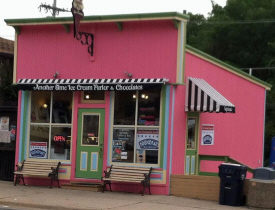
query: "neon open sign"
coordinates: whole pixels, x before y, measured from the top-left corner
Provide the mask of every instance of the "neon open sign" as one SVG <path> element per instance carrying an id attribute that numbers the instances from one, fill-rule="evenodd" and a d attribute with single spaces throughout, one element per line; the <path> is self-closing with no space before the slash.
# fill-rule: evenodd
<path id="1" fill-rule="evenodd" d="M 66 140 L 65 136 L 61 136 L 57 135 L 59 136 L 54 136 L 54 141 L 60 141 L 61 142 L 66 141 Z"/>

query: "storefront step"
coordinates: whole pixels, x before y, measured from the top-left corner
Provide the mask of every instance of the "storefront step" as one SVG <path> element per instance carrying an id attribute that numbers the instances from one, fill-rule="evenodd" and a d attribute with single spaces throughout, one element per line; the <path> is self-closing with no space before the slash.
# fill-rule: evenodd
<path id="1" fill-rule="evenodd" d="M 71 189 L 87 191 L 93 191 L 98 192 L 102 191 L 103 185 L 100 183 L 95 183 L 79 182 L 72 182 L 70 183 L 62 184 L 62 188 L 65 189 Z"/>

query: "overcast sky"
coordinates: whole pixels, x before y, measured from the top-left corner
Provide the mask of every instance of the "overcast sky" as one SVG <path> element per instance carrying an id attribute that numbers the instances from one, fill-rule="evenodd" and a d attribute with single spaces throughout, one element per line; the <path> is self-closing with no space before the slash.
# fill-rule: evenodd
<path id="1" fill-rule="evenodd" d="M 122 14 L 141 13 L 166 12 L 178 12 L 182 13 L 184 9 L 185 10 L 194 14 L 202 14 L 207 17 L 212 8 L 211 0 L 83 0 L 84 8 L 84 12 L 85 16 L 96 15 Z M 0 9 L 0 37 L 12 40 L 14 40 L 14 28 L 7 26 L 3 19 L 39 18 L 41 18 L 52 15 L 49 11 L 47 14 L 43 8 L 40 12 L 38 8 L 42 3 L 48 5 L 53 5 L 54 0 L 4 0 L 2 3 Z M 57 7 L 66 9 L 70 10 L 72 4 L 72 0 L 57 0 Z M 227 0 L 215 0 L 213 1 L 221 6 L 225 6 Z M 67 16 L 71 16 L 70 12 L 65 13 L 60 13 L 58 17 Z"/>

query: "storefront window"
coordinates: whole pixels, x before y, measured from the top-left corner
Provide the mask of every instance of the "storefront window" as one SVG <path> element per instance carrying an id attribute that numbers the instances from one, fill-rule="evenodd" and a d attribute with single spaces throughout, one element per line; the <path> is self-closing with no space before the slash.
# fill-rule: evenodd
<path id="1" fill-rule="evenodd" d="M 195 132 L 196 118 L 188 118 L 188 136 L 187 145 L 187 149 L 195 149 Z"/>
<path id="2" fill-rule="evenodd" d="M 31 105 L 31 122 L 34 123 L 49 123 L 50 121 L 50 111 L 51 93 L 46 91 L 43 93 L 40 91 L 36 91 L 38 92 L 33 92 L 32 96 Z"/>
<path id="3" fill-rule="evenodd" d="M 62 123 L 71 124 L 72 113 L 71 109 L 72 111 L 72 92 L 69 92 L 65 94 L 61 92 L 56 92 L 53 94 L 52 111 L 52 123 Z"/>
<path id="4" fill-rule="evenodd" d="M 83 116 L 83 124 L 82 141 L 82 145 L 98 145 L 99 135 L 99 123 L 100 116 L 97 114 L 87 114 Z"/>
<path id="5" fill-rule="evenodd" d="M 114 125 L 135 125 L 135 120 L 136 100 L 136 91 L 117 91 L 115 95 L 115 102 L 114 107 L 115 105 L 114 112 Z"/>
<path id="6" fill-rule="evenodd" d="M 115 162 L 135 163 L 144 164 L 158 164 L 159 154 L 159 144 L 160 140 L 159 131 L 160 107 L 160 91 L 158 90 L 144 92 L 140 91 L 125 91 L 115 92 L 114 113 L 113 140 L 112 161 Z"/>
<path id="7" fill-rule="evenodd" d="M 152 92 L 141 92 L 143 93 L 139 94 L 138 107 L 138 125 L 154 126 L 158 126 L 159 124 L 160 104 L 160 93 L 155 91 L 154 92 L 150 91 Z"/>
<path id="8" fill-rule="evenodd" d="M 133 163 L 134 161 L 134 145 L 135 129 L 133 128 L 114 128 L 113 131 L 113 162 L 124 162 Z"/>
<path id="9" fill-rule="evenodd" d="M 30 136 L 29 147 L 29 157 L 32 158 L 51 159 L 70 160 L 71 138 L 71 127 L 72 105 L 72 92 L 66 92 L 66 95 L 62 92 L 32 91 L 31 110 Z"/>
<path id="10" fill-rule="evenodd" d="M 69 126 L 52 126 L 51 129 L 51 141 L 50 158 L 53 159 L 68 160 L 70 159 L 70 155 L 71 135 L 71 127 Z"/>
<path id="11" fill-rule="evenodd" d="M 81 103 L 105 103 L 105 91 L 101 91 L 95 90 L 97 91 L 82 91 L 81 96 Z"/>

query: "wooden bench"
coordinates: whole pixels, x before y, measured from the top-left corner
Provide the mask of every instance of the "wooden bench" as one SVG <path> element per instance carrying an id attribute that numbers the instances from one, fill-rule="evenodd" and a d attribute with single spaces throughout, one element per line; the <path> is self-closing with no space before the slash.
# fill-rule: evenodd
<path id="1" fill-rule="evenodd" d="M 151 194 L 150 187 L 150 177 L 152 169 L 152 166 L 151 168 L 139 167 L 135 167 L 117 166 L 111 165 L 111 167 L 106 171 L 104 171 L 105 175 L 105 176 L 100 179 L 103 181 L 103 187 L 102 191 L 103 193 L 105 189 L 106 191 L 106 185 L 108 184 L 111 192 L 111 182 L 128 182 L 139 183 L 143 186 L 142 195 L 144 195 L 144 192 L 147 187 L 149 190 L 149 194 Z"/>
<path id="2" fill-rule="evenodd" d="M 20 178 L 22 179 L 24 185 L 26 185 L 24 179 L 24 175 L 34 176 L 47 177 L 51 178 L 51 187 L 49 188 L 52 188 L 52 184 L 55 179 L 58 183 L 58 187 L 60 187 L 59 183 L 58 174 L 59 167 L 61 163 L 57 161 L 40 161 L 33 159 L 28 159 L 30 160 L 25 160 L 20 164 L 16 165 L 17 169 L 14 173 L 15 177 L 14 184 L 15 187 Z"/>

